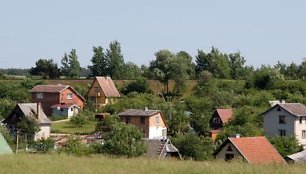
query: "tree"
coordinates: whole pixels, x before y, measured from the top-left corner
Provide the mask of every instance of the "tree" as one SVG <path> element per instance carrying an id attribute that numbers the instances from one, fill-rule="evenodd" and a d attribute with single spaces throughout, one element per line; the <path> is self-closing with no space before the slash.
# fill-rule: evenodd
<path id="1" fill-rule="evenodd" d="M 79 60 L 78 62 L 78 57 L 76 53 L 76 50 L 74 49 L 73 48 L 68 56 L 69 58 L 69 66 L 70 74 L 69 74 L 71 78 L 75 78 L 80 76 L 80 69 L 81 71 Z"/>
<path id="2" fill-rule="evenodd" d="M 60 70 L 57 65 L 58 64 L 54 63 L 52 59 L 40 59 L 35 63 L 36 65 L 36 66 L 31 68 L 30 70 L 30 74 L 32 75 L 36 75 L 43 76 L 44 79 L 54 79 L 60 77 Z"/>
<path id="3" fill-rule="evenodd" d="M 93 50 L 94 54 L 91 60 L 92 64 L 93 65 L 87 67 L 92 71 L 92 75 L 95 76 L 105 76 L 109 75 L 110 69 L 110 62 L 109 57 L 106 56 L 102 47 L 100 46 L 98 47 L 93 47 Z"/>
<path id="4" fill-rule="evenodd" d="M 62 75 L 66 76 L 67 77 L 71 76 L 70 75 L 70 71 L 69 60 L 67 53 L 64 53 L 64 55 L 61 60 L 62 68 L 61 66 L 61 71 Z"/>
<path id="5" fill-rule="evenodd" d="M 132 92 L 143 93 L 150 93 L 149 83 L 148 80 L 143 77 L 138 78 L 137 80 L 130 83 L 125 86 L 121 91 L 124 95 L 126 95 Z"/>
<path id="6" fill-rule="evenodd" d="M 124 64 L 124 60 L 123 56 L 121 52 L 121 47 L 119 42 L 118 41 L 114 41 L 109 44 L 109 49 L 106 50 L 106 56 L 108 61 L 109 59 L 109 75 L 114 79 L 120 79 L 123 73 L 124 73 L 123 70 Z"/>
<path id="7" fill-rule="evenodd" d="M 233 79 L 238 79 L 244 77 L 245 73 L 244 66 L 245 61 L 244 56 L 243 58 L 240 54 L 240 52 L 236 53 L 229 54 L 229 61 L 230 67 L 231 69 L 230 74 Z"/>
<path id="8" fill-rule="evenodd" d="M 270 137 L 268 138 L 271 143 L 283 157 L 296 153 L 303 150 L 303 147 L 301 146 L 299 146 L 299 144 L 297 140 L 294 136 L 289 137 L 285 137 L 275 136 L 274 137 Z"/>
<path id="9" fill-rule="evenodd" d="M 182 155 L 185 159 L 204 160 L 206 160 L 213 159 L 212 154 L 213 154 L 214 146 L 212 140 L 209 138 L 205 138 L 192 133 L 189 133 L 185 135 L 178 135 L 172 139 L 173 144 L 177 147 Z"/>
<path id="10" fill-rule="evenodd" d="M 135 157 L 139 156 L 146 152 L 147 148 L 143 138 L 143 134 L 138 128 L 133 125 L 122 123 L 120 122 L 114 125 L 112 130 L 107 136 L 105 139 L 106 140 L 103 146 L 105 150 L 105 152 L 109 154 L 118 156 Z"/>
<path id="11" fill-rule="evenodd" d="M 18 121 L 17 128 L 18 130 L 20 135 L 26 139 L 28 139 L 30 137 L 34 137 L 35 133 L 39 131 L 40 129 L 37 123 L 33 118 L 23 117 L 22 117 L 20 121 L 19 123 Z"/>
<path id="12" fill-rule="evenodd" d="M 141 78 L 142 74 L 142 70 L 135 64 L 131 62 L 126 62 L 128 63 L 125 63 L 123 67 L 123 72 L 125 73 L 122 73 L 121 78 L 122 79 L 130 80 L 134 80 L 140 78 Z"/>

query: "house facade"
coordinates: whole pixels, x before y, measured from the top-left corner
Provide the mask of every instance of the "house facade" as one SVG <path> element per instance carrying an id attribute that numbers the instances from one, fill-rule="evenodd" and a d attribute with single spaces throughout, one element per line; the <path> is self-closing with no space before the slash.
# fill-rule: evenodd
<path id="1" fill-rule="evenodd" d="M 80 107 L 75 104 L 56 104 L 51 107 L 52 109 L 52 115 L 61 116 L 65 117 L 70 118 L 73 116 L 77 115 L 80 111 Z"/>
<path id="2" fill-rule="evenodd" d="M 96 76 L 89 90 L 87 95 L 89 100 L 93 102 L 96 106 L 96 108 L 100 108 L 105 106 L 105 105 L 114 103 L 116 100 L 116 98 L 120 97 L 120 94 L 117 89 L 114 83 L 110 77 L 100 77 Z"/>
<path id="3" fill-rule="evenodd" d="M 163 117 L 160 110 L 147 110 L 149 109 L 142 110 L 132 109 L 128 109 L 123 112 L 119 113 L 120 120 L 128 124 L 132 124 L 136 126 L 141 130 L 142 130 L 144 134 L 144 138 L 155 139 L 166 139 L 167 137 L 167 128 Z"/>
<path id="4" fill-rule="evenodd" d="M 268 140 L 267 138 L 263 137 L 242 137 L 236 136 L 238 137 L 229 138 L 218 148 L 214 154 L 215 158 L 221 160 L 229 161 L 230 160 L 239 160 L 252 164 L 266 164 L 285 163 L 285 161 L 282 157 L 278 152 Z"/>
<path id="5" fill-rule="evenodd" d="M 74 104 L 78 106 L 82 110 L 84 106 L 85 99 L 72 88 L 71 86 L 67 85 L 38 85 L 34 87 L 34 88 L 30 90 L 31 94 L 31 101 L 37 103 L 41 103 L 44 111 L 47 116 L 51 116 L 52 114 L 52 109 L 51 107 L 55 105 L 72 105 Z"/>
<path id="6" fill-rule="evenodd" d="M 32 119 L 36 121 L 38 125 L 40 130 L 33 135 L 34 140 L 41 139 L 41 138 L 45 139 L 49 137 L 50 136 L 50 132 L 51 122 L 48 118 L 43 111 L 43 109 L 40 103 L 20 103 L 15 106 L 15 107 L 10 114 L 3 122 L 5 124 L 11 135 L 16 136 L 17 126 L 18 124 L 24 117 L 28 119 Z"/>
<path id="7" fill-rule="evenodd" d="M 306 146 L 306 108 L 303 104 L 299 103 L 281 103 L 275 105 L 263 113 L 263 126 L 265 134 L 265 135 L 270 136 L 294 136 L 302 146 Z"/>
<path id="8" fill-rule="evenodd" d="M 212 139 L 215 140 L 219 132 L 224 126 L 232 117 L 233 114 L 232 109 L 216 109 L 213 114 L 209 122 L 210 128 L 209 134 Z"/>

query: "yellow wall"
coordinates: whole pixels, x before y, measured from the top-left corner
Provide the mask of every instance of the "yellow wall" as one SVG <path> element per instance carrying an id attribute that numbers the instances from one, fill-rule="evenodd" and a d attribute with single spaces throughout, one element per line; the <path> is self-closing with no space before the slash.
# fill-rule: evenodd
<path id="1" fill-rule="evenodd" d="M 98 93 L 100 93 L 100 97 L 97 97 L 97 104 L 102 106 L 106 104 L 106 97 L 104 93 L 97 80 L 94 80 L 94 81 L 88 93 L 88 98 L 92 100 L 95 104 L 96 100 L 95 102 L 97 94 Z"/>

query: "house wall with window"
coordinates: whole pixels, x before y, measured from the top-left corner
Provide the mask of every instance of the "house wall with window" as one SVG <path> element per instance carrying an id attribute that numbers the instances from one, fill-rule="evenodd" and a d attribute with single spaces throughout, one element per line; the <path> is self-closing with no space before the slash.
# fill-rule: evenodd
<path id="1" fill-rule="evenodd" d="M 227 144 L 220 150 L 216 156 L 216 159 L 228 161 L 229 160 L 243 160 L 243 158 L 239 151 L 236 148 L 233 144 L 229 143 Z"/>
<path id="2" fill-rule="evenodd" d="M 285 110 L 281 107 L 276 107 L 272 109 L 264 114 L 263 126 L 265 134 L 268 136 L 295 136 L 296 134 L 296 124 L 299 120 L 298 117 L 295 116 L 291 114 Z"/>
<path id="3" fill-rule="evenodd" d="M 306 117 L 304 116 L 302 116 L 298 118 L 297 119 L 295 122 L 295 134 L 297 139 L 301 145 L 305 146 L 306 144 Z"/>

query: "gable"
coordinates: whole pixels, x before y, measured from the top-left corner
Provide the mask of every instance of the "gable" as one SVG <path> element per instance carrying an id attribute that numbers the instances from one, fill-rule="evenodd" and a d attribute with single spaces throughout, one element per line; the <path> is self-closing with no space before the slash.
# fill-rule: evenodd
<path id="1" fill-rule="evenodd" d="M 89 90 L 87 95 L 90 96 L 94 96 L 98 95 L 99 92 L 101 96 L 105 96 L 105 94 L 101 87 L 96 79 L 95 78 Z"/>
<path id="2" fill-rule="evenodd" d="M 104 96 L 107 97 L 120 97 L 120 94 L 117 89 L 114 83 L 110 77 L 102 77 L 96 76 L 92 84 L 88 93 L 88 96 L 95 96 L 96 94 L 95 88 L 96 89 L 102 90 L 101 91 L 101 92 L 103 91 Z M 98 88 L 97 88 L 97 84 L 100 87 Z"/>

